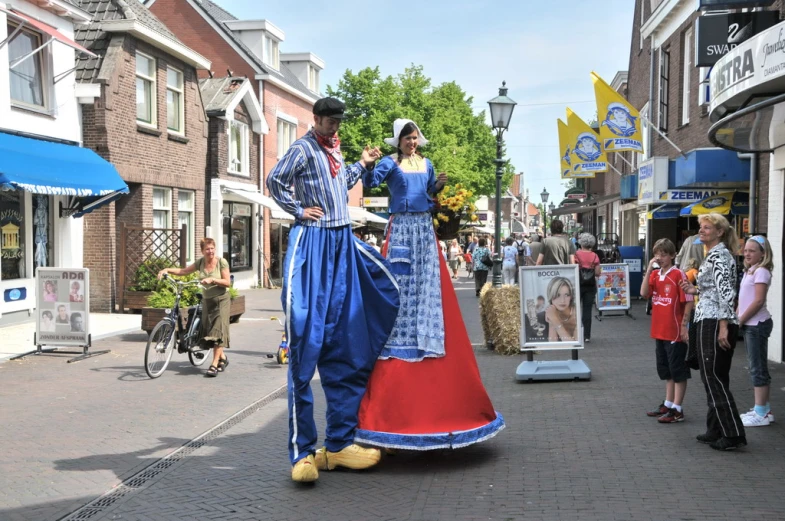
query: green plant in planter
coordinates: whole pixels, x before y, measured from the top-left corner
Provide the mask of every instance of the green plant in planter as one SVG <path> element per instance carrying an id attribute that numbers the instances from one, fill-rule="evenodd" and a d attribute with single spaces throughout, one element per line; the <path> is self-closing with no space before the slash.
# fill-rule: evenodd
<path id="1" fill-rule="evenodd" d="M 132 284 L 128 288 L 129 291 L 154 291 L 159 288 L 159 282 L 156 277 L 159 271 L 165 268 L 176 267 L 176 265 L 168 259 L 163 257 L 150 257 L 141 264 L 136 270 Z"/>
<path id="2" fill-rule="evenodd" d="M 175 298 L 175 293 L 174 288 L 170 285 L 165 283 L 159 285 L 157 289 L 148 297 L 147 302 L 149 307 L 156 308 L 170 308 L 174 306 Z M 196 296 L 201 290 L 200 286 L 193 285 L 183 288 L 180 303 L 181 307 L 189 307 L 197 304 L 198 300 Z M 196 272 L 186 276 L 174 276 L 170 275 L 174 280 L 184 282 L 195 280 L 199 280 L 199 274 Z M 232 285 L 228 290 L 230 295 L 230 300 L 235 298 L 240 294 Z"/>

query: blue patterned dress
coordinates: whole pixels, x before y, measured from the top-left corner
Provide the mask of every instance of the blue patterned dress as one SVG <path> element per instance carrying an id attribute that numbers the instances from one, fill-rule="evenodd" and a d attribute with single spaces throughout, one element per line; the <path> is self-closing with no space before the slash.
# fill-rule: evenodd
<path id="1" fill-rule="evenodd" d="M 405 159 L 399 166 L 391 155 L 382 159 L 374 170 L 363 175 L 363 182 L 366 187 L 375 187 L 383 182 L 387 183 L 391 193 L 390 208 L 391 218 L 386 256 L 389 261 L 400 288 L 400 310 L 391 335 L 379 359 L 393 358 L 413 362 L 445 355 L 444 340 L 444 322 L 439 271 L 439 252 L 430 211 L 434 203 L 429 196 L 435 194 L 436 177 L 431 161 L 417 156 Z"/>

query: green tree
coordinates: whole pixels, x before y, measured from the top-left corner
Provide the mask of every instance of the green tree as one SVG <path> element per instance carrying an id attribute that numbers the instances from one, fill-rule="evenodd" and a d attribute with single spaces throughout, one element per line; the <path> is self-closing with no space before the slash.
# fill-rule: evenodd
<path id="1" fill-rule="evenodd" d="M 492 130 L 485 122 L 485 113 L 475 114 L 471 107 L 473 100 L 454 82 L 446 82 L 434 87 L 421 66 L 413 65 L 396 77 L 382 78 L 378 68 L 366 68 L 355 74 L 348 69 L 335 88 L 328 87 L 327 93 L 345 101 L 350 118 L 341 127 L 342 150 L 348 162 L 357 161 L 365 145 L 380 146 L 385 153 L 394 153 L 395 149 L 383 143 L 383 139 L 391 135 L 393 121 L 398 118 L 407 118 L 417 122 L 429 142 L 422 152 L 432 161 L 437 172 L 447 172 L 450 185 L 459 182 L 477 195 L 493 195 L 495 191 L 495 174 L 496 140 Z M 504 166 L 503 187 L 508 187 L 515 169 L 507 162 Z M 384 189 L 376 189 L 368 195 L 384 193 Z"/>

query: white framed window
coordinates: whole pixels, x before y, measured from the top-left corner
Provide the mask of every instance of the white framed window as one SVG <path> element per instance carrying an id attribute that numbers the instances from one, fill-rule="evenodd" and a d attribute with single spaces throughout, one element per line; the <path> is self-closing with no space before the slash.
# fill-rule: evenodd
<path id="1" fill-rule="evenodd" d="M 137 122 L 148 125 L 156 126 L 156 62 L 154 58 L 138 52 L 136 54 L 136 92 Z"/>
<path id="2" fill-rule="evenodd" d="M 319 92 L 319 79 L 320 71 L 315 67 L 309 64 L 308 69 L 308 87 L 311 91 L 315 92 Z"/>
<path id="3" fill-rule="evenodd" d="M 279 117 L 277 120 L 277 150 L 278 158 L 280 159 L 297 138 L 296 135 L 297 125 L 291 122 L 284 120 Z"/>
<path id="4" fill-rule="evenodd" d="M 645 8 L 645 0 L 640 0 L 640 4 L 639 27 L 639 36 L 640 34 L 639 43 L 639 50 L 643 50 L 644 39 L 643 35 L 642 30 L 645 20 L 645 14 L 644 16 Z"/>
<path id="5" fill-rule="evenodd" d="M 194 210 L 195 192 L 184 190 L 178 190 L 178 228 L 182 228 L 183 224 L 187 226 L 186 246 L 186 259 L 188 263 L 194 262 L 194 247 L 195 233 L 194 226 L 195 222 L 194 217 Z"/>
<path id="6" fill-rule="evenodd" d="M 184 134 L 184 88 L 183 73 L 176 69 L 167 66 L 167 80 L 166 84 L 167 108 L 167 129 L 175 133 Z"/>
<path id="7" fill-rule="evenodd" d="M 136 54 L 136 121 L 142 124 L 156 126 L 156 88 L 155 73 L 156 69 L 155 60 L 156 59 L 138 52 Z"/>
<path id="8" fill-rule="evenodd" d="M 153 228 L 160 229 L 166 229 L 171 228 L 171 210 L 172 204 L 171 195 L 171 189 L 160 187 L 153 187 Z"/>
<path id="9" fill-rule="evenodd" d="M 229 133 L 229 163 L 228 172 L 243 175 L 250 175 L 249 168 L 249 130 L 247 125 L 241 122 L 232 120 L 230 124 Z"/>
<path id="10" fill-rule="evenodd" d="M 690 76 L 693 68 L 692 64 L 693 46 L 693 30 L 691 26 L 685 33 L 684 31 L 682 59 L 683 70 L 682 93 L 681 100 L 682 104 L 681 125 L 689 123 L 689 116 L 691 96 L 690 95 Z"/>
<path id="11" fill-rule="evenodd" d="M 279 42 L 276 40 L 268 36 L 265 36 L 264 41 L 264 63 L 278 70 L 279 68 Z"/>
<path id="12" fill-rule="evenodd" d="M 659 63 L 659 100 L 658 123 L 659 129 L 664 132 L 668 131 L 669 88 L 670 58 L 670 54 L 669 50 L 661 48 L 659 54 L 660 58 Z"/>
<path id="13" fill-rule="evenodd" d="M 43 35 L 24 26 L 20 30 L 18 24 L 8 22 L 6 31 L 9 36 L 17 32 L 8 43 L 9 75 L 10 96 L 12 103 L 35 109 L 46 109 L 48 105 L 48 97 L 50 81 L 47 73 L 48 49 L 43 49 L 30 56 L 29 55 L 43 44 Z"/>

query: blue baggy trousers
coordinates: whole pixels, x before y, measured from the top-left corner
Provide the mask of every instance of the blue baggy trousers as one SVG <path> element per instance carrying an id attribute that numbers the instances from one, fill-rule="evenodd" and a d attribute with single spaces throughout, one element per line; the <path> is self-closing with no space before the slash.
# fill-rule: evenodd
<path id="1" fill-rule="evenodd" d="M 283 268 L 282 303 L 286 317 L 286 331 L 289 348 L 288 397 L 289 417 L 289 453 L 292 464 L 316 451 L 317 433 L 313 411 L 313 396 L 310 383 L 318 367 L 327 404 L 325 445 L 330 452 L 339 451 L 352 443 L 358 419 L 358 411 L 372 369 L 393 328 L 399 306 L 398 288 L 387 261 L 369 246 L 354 237 L 350 226 L 330 228 L 296 225 L 290 231 L 286 257 Z"/>

